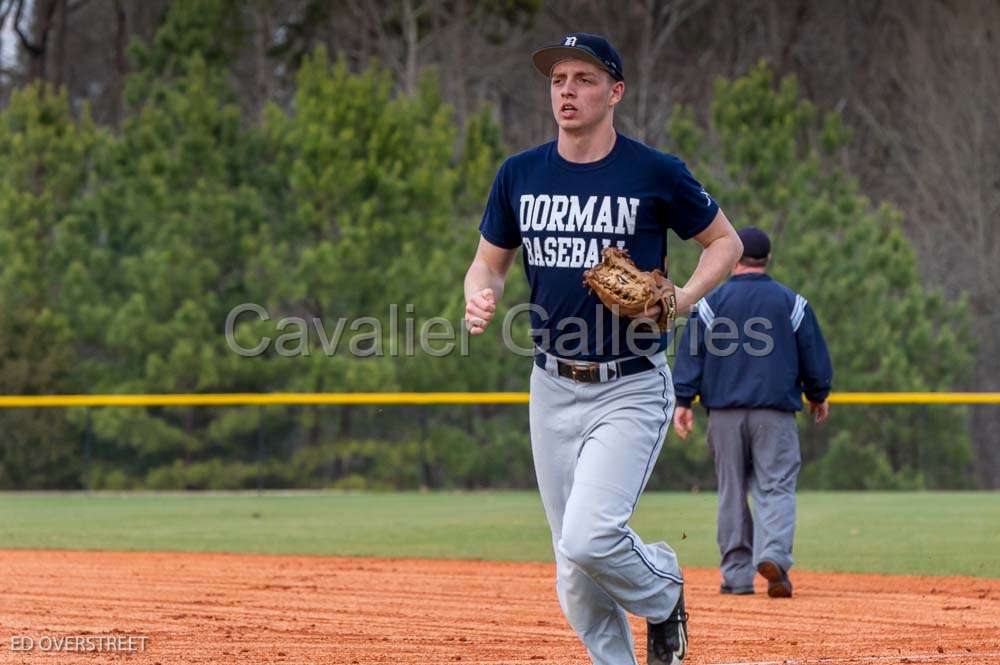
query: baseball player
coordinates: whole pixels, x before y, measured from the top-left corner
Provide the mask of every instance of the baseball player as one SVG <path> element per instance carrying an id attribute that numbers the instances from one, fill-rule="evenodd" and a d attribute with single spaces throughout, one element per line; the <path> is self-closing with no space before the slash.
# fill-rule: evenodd
<path id="1" fill-rule="evenodd" d="M 493 317 L 518 247 L 530 286 L 532 336 L 537 349 L 531 376 L 529 417 L 534 465 L 557 563 L 557 592 L 562 610 L 595 664 L 618 665 L 637 663 L 626 611 L 647 618 L 648 663 L 678 665 L 687 651 L 687 617 L 684 606 L 682 574 L 675 554 L 664 542 L 646 544 L 628 524 L 661 447 L 675 402 L 665 355 L 666 338 L 647 324 L 661 314 L 654 306 L 638 319 L 616 318 L 582 283 L 583 271 L 599 262 L 603 247 L 624 247 L 643 271 L 664 267 L 667 228 L 683 239 L 694 238 L 705 248 L 696 272 L 676 293 L 678 311 L 685 311 L 725 276 L 741 254 L 741 241 L 718 205 L 692 176 L 681 159 L 656 151 L 615 131 L 614 111 L 626 91 L 621 57 L 606 38 L 574 32 L 557 44 L 535 51 L 532 63 L 549 81 L 552 110 L 559 131 L 556 140 L 507 158 L 498 171 L 482 218 L 479 248 L 465 278 L 466 320 L 471 334 L 482 333 Z"/>
<path id="2" fill-rule="evenodd" d="M 749 226 L 738 231 L 745 250 L 729 281 L 697 303 L 677 349 L 674 377 L 678 405 L 674 415 L 674 428 L 685 439 L 693 427 L 692 399 L 700 393 L 702 404 L 709 410 L 708 442 L 714 456 L 719 487 L 718 498 L 717 539 L 721 556 L 722 594 L 753 594 L 755 571 L 767 579 L 770 597 L 791 597 L 793 588 L 787 572 L 792 565 L 792 550 L 796 513 L 795 487 L 801 459 L 794 413 L 802 409 L 804 391 L 817 424 L 826 420 L 829 410 L 827 398 L 832 384 L 832 364 L 818 321 L 805 298 L 765 274 L 771 255 L 771 241 L 763 231 Z M 747 505 L 748 489 L 753 495 L 754 516 Z"/>

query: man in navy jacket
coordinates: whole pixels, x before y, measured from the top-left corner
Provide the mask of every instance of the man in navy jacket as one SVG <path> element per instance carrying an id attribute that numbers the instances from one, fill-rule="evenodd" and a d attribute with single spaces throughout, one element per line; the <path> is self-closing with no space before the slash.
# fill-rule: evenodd
<path id="1" fill-rule="evenodd" d="M 691 405 L 696 395 L 709 412 L 708 442 L 714 456 L 719 486 L 717 536 L 721 556 L 722 594 L 752 594 L 755 570 L 768 580 L 768 594 L 773 597 L 791 597 L 793 588 L 787 574 L 791 566 L 796 507 L 795 488 L 801 461 L 795 414 L 803 408 L 803 392 L 817 424 L 825 421 L 829 412 L 828 398 L 832 380 L 832 363 L 817 320 L 806 299 L 765 274 L 771 258 L 771 241 L 763 231 L 750 227 L 738 231 L 745 249 L 729 280 L 696 303 L 678 346 L 673 376 L 677 402 L 673 420 L 675 431 L 684 439 L 692 430 L 694 417 Z M 748 489 L 753 498 L 753 517 L 747 503 Z"/>

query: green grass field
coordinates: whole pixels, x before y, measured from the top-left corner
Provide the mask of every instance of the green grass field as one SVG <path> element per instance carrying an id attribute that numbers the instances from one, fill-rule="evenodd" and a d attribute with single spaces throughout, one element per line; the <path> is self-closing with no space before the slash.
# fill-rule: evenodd
<path id="1" fill-rule="evenodd" d="M 0 494 L 0 548 L 38 548 L 202 551 L 551 561 L 550 541 L 540 502 L 534 492 L 360 494 L 326 493 L 207 494 Z M 1000 578 L 1000 493 L 804 493 L 800 495 L 795 556 L 800 569 L 934 575 L 956 574 Z M 683 565 L 716 566 L 715 494 L 650 493 L 644 496 L 632 525 L 649 541 L 665 539 L 678 551 Z"/>

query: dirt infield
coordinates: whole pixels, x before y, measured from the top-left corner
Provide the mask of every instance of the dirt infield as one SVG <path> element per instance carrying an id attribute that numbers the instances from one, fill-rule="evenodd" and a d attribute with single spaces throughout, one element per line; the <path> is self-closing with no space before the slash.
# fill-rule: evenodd
<path id="1" fill-rule="evenodd" d="M 0 550 L 0 663 L 69 663 L 123 662 L 168 665 L 194 663 L 496 664 L 587 663 L 585 654 L 561 616 L 554 594 L 552 566 L 546 564 L 168 553 L 138 553 Z M 1000 580 L 795 573 L 796 599 L 719 596 L 716 570 L 690 569 L 686 571 L 692 665 L 945 663 L 951 665 L 1000 664 Z M 83 652 L 88 648 L 126 648 L 131 635 L 133 652 Z M 634 621 L 636 638 L 644 638 L 644 626 Z"/>

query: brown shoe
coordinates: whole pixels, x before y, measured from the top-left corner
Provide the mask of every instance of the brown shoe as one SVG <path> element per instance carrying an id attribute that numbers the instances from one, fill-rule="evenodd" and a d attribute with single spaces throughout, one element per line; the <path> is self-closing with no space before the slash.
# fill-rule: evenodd
<path id="1" fill-rule="evenodd" d="M 786 572 L 777 564 L 769 560 L 762 560 L 759 564 L 757 568 L 758 573 L 768 580 L 768 596 L 775 598 L 788 598 L 792 597 L 792 584 Z"/>

